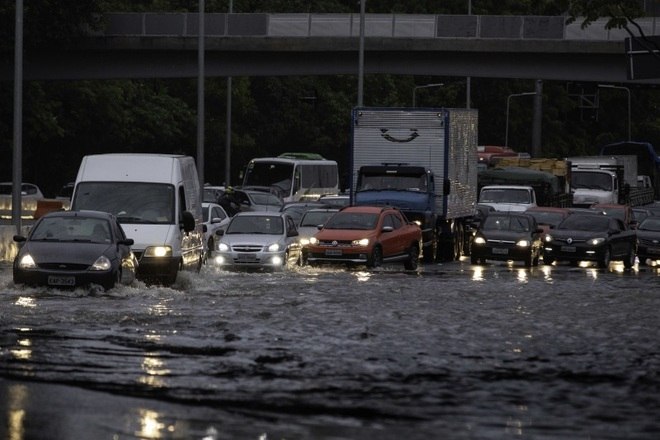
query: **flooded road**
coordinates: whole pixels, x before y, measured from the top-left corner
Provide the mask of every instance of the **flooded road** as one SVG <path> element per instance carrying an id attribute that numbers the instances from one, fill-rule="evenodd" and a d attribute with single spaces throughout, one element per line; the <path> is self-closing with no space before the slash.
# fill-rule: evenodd
<path id="1" fill-rule="evenodd" d="M 232 273 L 205 266 L 199 274 L 184 274 L 172 288 L 148 287 L 140 283 L 103 292 L 79 289 L 74 291 L 13 287 L 10 264 L 0 264 L 0 438 L 25 439 L 383 439 L 479 439 L 498 438 L 655 439 L 660 437 L 660 269 L 641 266 L 627 272 L 613 263 L 607 271 L 593 267 L 541 266 L 531 269 L 502 263 L 474 266 L 465 261 L 425 266 L 415 273 L 400 271 L 398 265 L 370 271 L 306 267 L 283 273 Z"/>

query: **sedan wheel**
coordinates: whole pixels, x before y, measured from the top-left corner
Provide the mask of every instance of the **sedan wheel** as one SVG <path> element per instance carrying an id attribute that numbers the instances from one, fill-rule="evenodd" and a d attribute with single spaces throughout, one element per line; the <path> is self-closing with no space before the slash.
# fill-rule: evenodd
<path id="1" fill-rule="evenodd" d="M 608 268 L 610 262 L 611 256 L 611 252 L 609 247 L 607 247 L 604 251 L 603 255 L 602 256 L 598 262 L 598 267 L 601 268 Z"/>
<path id="2" fill-rule="evenodd" d="M 624 268 L 629 269 L 633 267 L 635 262 L 635 253 L 633 248 L 631 246 L 629 253 L 624 260 Z"/>

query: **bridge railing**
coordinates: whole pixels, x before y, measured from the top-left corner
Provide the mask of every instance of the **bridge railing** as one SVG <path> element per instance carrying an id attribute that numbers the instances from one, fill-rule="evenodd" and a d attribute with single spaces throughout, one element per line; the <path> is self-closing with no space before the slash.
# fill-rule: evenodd
<path id="1" fill-rule="evenodd" d="M 365 14 L 365 37 L 408 38 L 529 39 L 546 39 L 618 41 L 629 36 L 624 30 L 605 30 L 606 19 L 598 20 L 585 29 L 581 28 L 581 19 L 567 25 L 565 16 L 499 16 L 477 15 L 425 15 L 403 14 Z M 210 37 L 254 36 L 267 37 L 358 37 L 360 28 L 360 14 L 278 14 L 248 13 L 243 14 L 205 13 L 205 34 Z M 98 35 L 111 36 L 181 36 L 185 37 L 198 36 L 198 13 L 110 13 L 103 16 L 105 27 Z M 650 17 L 637 19 L 638 23 L 647 35 L 656 35 L 656 19 Z"/>

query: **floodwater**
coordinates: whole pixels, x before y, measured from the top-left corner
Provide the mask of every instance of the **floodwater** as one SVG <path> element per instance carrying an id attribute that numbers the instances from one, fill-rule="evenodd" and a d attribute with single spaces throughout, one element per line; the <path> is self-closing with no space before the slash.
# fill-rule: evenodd
<path id="1" fill-rule="evenodd" d="M 302 268 L 280 273 L 232 273 L 206 265 L 199 274 L 184 273 L 172 288 L 149 287 L 139 282 L 105 292 L 89 289 L 69 291 L 13 286 L 9 262 L 0 265 L 0 439 L 253 439 L 257 440 L 304 439 L 489 439 L 512 438 L 557 439 L 660 439 L 660 269 L 641 265 L 630 272 L 613 263 L 607 271 L 593 267 L 541 266 L 531 269 L 499 262 L 476 267 L 465 261 L 424 266 L 417 272 L 404 272 L 398 265 L 369 271 L 339 267 Z"/>

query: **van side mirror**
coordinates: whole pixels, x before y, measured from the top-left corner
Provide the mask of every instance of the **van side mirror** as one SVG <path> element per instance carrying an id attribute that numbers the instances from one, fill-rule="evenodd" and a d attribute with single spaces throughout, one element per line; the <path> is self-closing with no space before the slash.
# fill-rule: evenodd
<path id="1" fill-rule="evenodd" d="M 187 232 L 193 231 L 195 228 L 195 220 L 193 214 L 189 211 L 184 211 L 182 214 L 182 225 L 180 225 L 186 233 Z"/>

